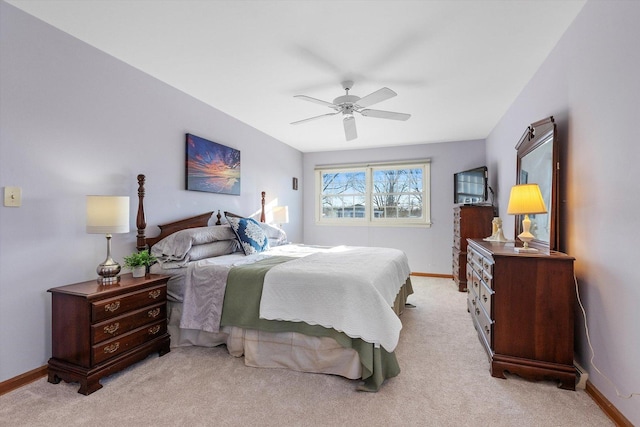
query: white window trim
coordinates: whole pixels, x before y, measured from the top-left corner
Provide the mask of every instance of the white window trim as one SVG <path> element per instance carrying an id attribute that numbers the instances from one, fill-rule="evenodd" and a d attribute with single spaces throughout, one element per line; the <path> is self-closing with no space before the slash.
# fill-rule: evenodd
<path id="1" fill-rule="evenodd" d="M 430 227 L 432 223 L 430 217 L 430 201 L 431 197 L 430 184 L 430 159 L 420 159 L 407 161 L 371 163 L 331 165 L 319 165 L 314 168 L 315 182 L 315 224 L 323 226 L 345 226 L 390 227 Z M 401 219 L 375 218 L 370 214 L 373 208 L 372 197 L 372 183 L 373 177 L 372 170 L 383 168 L 424 168 L 423 177 L 423 218 L 417 219 L 405 218 Z M 366 189 L 365 193 L 367 207 L 364 218 L 321 218 L 322 206 L 322 174 L 330 171 L 339 172 L 349 172 L 365 169 L 366 179 Z"/>

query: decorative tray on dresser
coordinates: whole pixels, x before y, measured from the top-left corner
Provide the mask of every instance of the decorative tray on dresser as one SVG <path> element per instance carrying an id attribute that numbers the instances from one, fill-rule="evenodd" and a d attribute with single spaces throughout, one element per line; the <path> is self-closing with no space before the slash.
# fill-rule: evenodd
<path id="1" fill-rule="evenodd" d="M 79 393 L 87 395 L 101 388 L 100 379 L 145 358 L 156 351 L 161 356 L 170 351 L 170 337 L 167 332 L 166 285 L 169 277 L 152 274 L 142 278 L 133 278 L 130 274 L 122 275 L 120 283 L 109 285 L 101 285 L 95 280 L 49 289 L 52 295 L 52 356 L 48 363 L 48 381 L 57 385 L 61 380 L 80 383 Z"/>
<path id="2" fill-rule="evenodd" d="M 573 364 L 574 332 L 574 304 L 576 300 L 573 271 L 574 258 L 562 253 L 542 249 L 536 253 L 518 253 L 514 251 L 514 243 L 487 242 L 479 239 L 469 239 L 467 256 L 468 308 L 480 340 L 489 358 L 491 376 L 505 378 L 504 372 L 509 372 L 531 380 L 558 380 L 560 388 L 575 390 L 576 371 Z"/>

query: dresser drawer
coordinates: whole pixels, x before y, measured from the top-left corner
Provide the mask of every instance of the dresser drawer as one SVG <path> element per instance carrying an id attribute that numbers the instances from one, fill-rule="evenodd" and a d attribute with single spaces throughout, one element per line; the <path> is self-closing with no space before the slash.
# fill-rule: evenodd
<path id="1" fill-rule="evenodd" d="M 478 314 L 477 310 L 479 304 L 477 299 L 477 295 L 472 292 L 472 290 L 468 289 L 468 294 L 467 301 L 469 314 L 470 312 L 472 316 L 477 318 Z"/>
<path id="2" fill-rule="evenodd" d="M 455 273 L 456 272 L 459 270 L 460 264 L 459 260 L 460 256 L 458 255 L 461 253 L 454 248 L 453 252 L 452 261 L 452 267 Z"/>
<path id="3" fill-rule="evenodd" d="M 487 314 L 482 307 L 479 302 L 476 313 L 478 321 L 480 328 L 479 335 L 481 335 L 484 341 L 488 351 L 490 351 L 493 347 L 492 337 L 493 331 L 493 321 L 489 318 Z"/>
<path id="4" fill-rule="evenodd" d="M 467 300 L 467 308 L 469 313 L 471 314 L 472 318 L 476 317 L 475 309 L 478 303 L 477 302 L 477 298 L 469 288 L 468 287 L 467 293 L 468 291 Z"/>
<path id="5" fill-rule="evenodd" d="M 132 293 L 108 299 L 98 301 L 91 304 L 92 322 L 96 322 L 118 316 L 124 314 L 129 311 L 150 305 L 158 301 L 164 301 L 166 298 L 166 285 L 161 285 L 143 291 Z"/>
<path id="6" fill-rule="evenodd" d="M 477 272 L 476 271 L 472 271 L 471 275 L 471 279 L 469 283 L 468 281 L 468 286 L 477 297 L 480 296 L 480 291 L 481 281 L 479 276 Z"/>
<path id="7" fill-rule="evenodd" d="M 482 273 L 482 281 L 486 284 L 489 289 L 493 289 L 493 285 L 492 274 L 485 270 L 482 270 L 481 275 Z"/>
<path id="8" fill-rule="evenodd" d="M 480 288 L 478 297 L 481 304 L 487 314 L 491 319 L 492 313 L 491 309 L 494 292 L 492 289 L 490 289 L 485 282 L 481 280 L 479 288 Z"/>
<path id="9" fill-rule="evenodd" d="M 109 319 L 91 326 L 92 342 L 93 344 L 122 335 L 132 330 L 160 319 L 166 319 L 166 304 L 164 302 L 135 311 L 131 312 L 119 317 Z"/>
<path id="10" fill-rule="evenodd" d="M 473 251 L 469 251 L 468 254 L 468 263 L 473 270 L 479 274 L 481 274 L 482 268 L 482 258 L 478 253 Z"/>
<path id="11" fill-rule="evenodd" d="M 475 251 L 471 248 L 468 253 L 468 260 L 471 267 L 487 285 L 489 288 L 493 288 L 492 282 L 493 276 L 493 269 L 494 263 L 493 259 L 485 257 Z"/>
<path id="12" fill-rule="evenodd" d="M 482 257 L 482 262 L 481 260 L 482 265 L 482 269 L 488 274 L 492 276 L 493 274 L 493 266 L 494 264 L 493 259 L 485 258 L 487 257 Z"/>
<path id="13" fill-rule="evenodd" d="M 166 333 L 167 329 L 166 317 L 162 319 L 154 323 L 141 327 L 121 336 L 92 346 L 92 360 L 94 365 L 101 363 L 107 360 Z"/>

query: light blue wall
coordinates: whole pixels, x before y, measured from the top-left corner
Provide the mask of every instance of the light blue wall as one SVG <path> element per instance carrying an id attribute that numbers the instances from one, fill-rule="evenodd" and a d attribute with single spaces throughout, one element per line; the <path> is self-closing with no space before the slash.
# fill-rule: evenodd
<path id="1" fill-rule="evenodd" d="M 407 249 L 413 271 L 450 273 L 452 237 L 451 176 L 455 171 L 487 163 L 500 206 L 507 205 L 508 190 L 515 181 L 515 144 L 528 124 L 549 115 L 555 116 L 565 149 L 565 195 L 563 203 L 565 250 L 576 258 L 576 273 L 587 316 L 597 366 L 613 380 L 623 394 L 640 391 L 640 337 L 638 333 L 640 293 L 633 232 L 640 227 L 637 213 L 640 209 L 634 177 L 640 155 L 636 126 L 640 112 L 640 52 L 635 45 L 640 38 L 640 1 L 589 1 L 553 52 L 485 142 L 479 141 L 403 147 L 398 149 L 354 150 L 326 153 L 300 153 L 239 122 L 0 2 L 0 186 L 20 186 L 23 190 L 23 207 L 0 209 L 0 382 L 45 364 L 50 354 L 50 298 L 45 289 L 95 277 L 94 268 L 104 257 L 104 238 L 84 233 L 84 195 L 94 193 L 136 196 L 135 175 L 148 174 L 147 215 L 150 226 L 216 208 L 246 212 L 247 207 L 254 206 L 261 190 L 289 206 L 291 223 L 285 226 L 293 241 L 323 244 L 380 244 Z M 320 164 L 417 158 L 432 157 L 432 229 L 395 233 L 395 229 L 349 230 L 314 226 L 313 217 L 313 166 Z M 190 132 L 242 150 L 243 194 L 239 198 L 183 191 L 184 132 Z M 581 313 L 577 311 L 577 359 L 586 367 L 595 386 L 635 424 L 640 424 L 638 398 L 618 399 L 612 386 L 590 366 Z M 114 236 L 114 255 L 119 258 L 134 248 L 135 232 Z M 513 218 L 501 211 L 506 237 L 513 237 Z M 300 192 L 291 191 L 292 176 L 301 177 Z"/>
<path id="2" fill-rule="evenodd" d="M 96 277 L 95 268 L 106 256 L 106 242 L 103 236 L 85 234 L 85 194 L 129 195 L 131 199 L 131 233 L 113 236 L 113 256 L 118 260 L 134 250 L 138 173 L 147 174 L 146 209 L 149 235 L 155 235 L 158 224 L 217 209 L 247 214 L 259 209 L 260 191 L 267 191 L 267 202 L 288 205 L 291 221 L 285 228 L 292 240 L 302 240 L 302 192 L 291 190 L 291 177 L 302 177 L 302 153 L 256 130 L 0 1 L 0 187 L 17 186 L 22 187 L 23 205 L 19 208 L 0 207 L 0 382 L 44 365 L 51 355 L 50 298 L 47 289 Z M 242 162 L 242 196 L 184 191 L 185 136 L 187 132 L 239 149 Z"/>
<path id="3" fill-rule="evenodd" d="M 562 204 L 563 249 L 576 258 L 575 267 L 581 296 L 586 310 L 595 364 L 617 387 L 622 395 L 640 392 L 640 309 L 640 275 L 637 265 L 639 252 L 634 233 L 640 228 L 637 172 L 640 155 L 638 124 L 640 117 L 640 50 L 637 45 L 640 38 L 640 1 L 594 1 L 588 2 L 547 59 L 487 139 L 488 166 L 496 172 L 493 184 L 498 190 L 500 206 L 507 206 L 510 188 L 515 182 L 515 157 L 513 147 L 530 123 L 551 115 L 556 118 L 564 154 L 562 174 L 564 178 Z M 592 355 L 586 339 L 583 314 L 576 308 L 576 358 L 588 371 L 590 381 L 635 425 L 640 425 L 640 396 L 627 399 L 617 397 L 614 386 L 589 363 Z M 514 218 L 503 214 L 504 228 L 513 237 Z"/>

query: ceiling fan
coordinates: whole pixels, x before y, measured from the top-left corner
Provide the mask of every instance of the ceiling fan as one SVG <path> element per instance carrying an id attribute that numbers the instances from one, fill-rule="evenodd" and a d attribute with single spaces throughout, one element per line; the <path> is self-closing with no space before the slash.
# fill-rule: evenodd
<path id="1" fill-rule="evenodd" d="M 293 122 L 291 124 L 299 124 L 321 118 L 327 116 L 332 116 L 342 113 L 344 130 L 347 141 L 352 140 L 357 138 L 357 133 L 354 114 L 356 112 L 364 116 L 404 121 L 408 120 L 411 116 L 410 114 L 370 109 L 365 108 L 391 98 L 397 95 L 394 91 L 386 87 L 377 90 L 362 98 L 354 95 L 350 95 L 349 92 L 353 85 L 353 81 L 345 81 L 341 83 L 347 94 L 337 97 L 331 102 L 325 101 L 304 95 L 296 95 L 293 97 L 326 106 L 336 111 Z"/>

